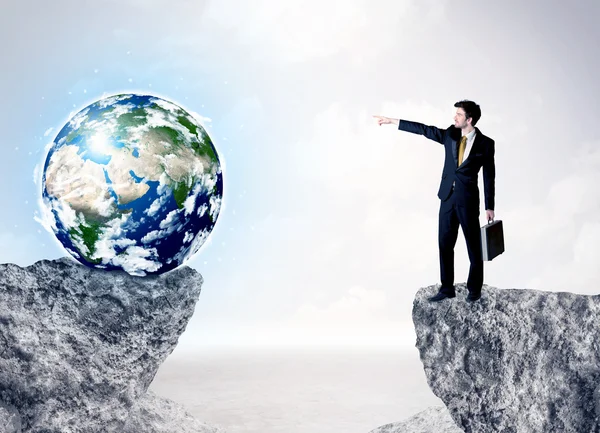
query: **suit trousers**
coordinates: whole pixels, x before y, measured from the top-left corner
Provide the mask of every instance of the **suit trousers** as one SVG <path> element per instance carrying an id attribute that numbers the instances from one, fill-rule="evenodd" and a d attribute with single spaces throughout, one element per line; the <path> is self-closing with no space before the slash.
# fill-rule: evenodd
<path id="1" fill-rule="evenodd" d="M 465 207 L 456 205 L 455 191 L 453 190 L 447 200 L 441 201 L 439 215 L 439 249 L 441 285 L 440 292 L 455 295 L 454 280 L 454 249 L 458 235 L 458 227 L 461 226 L 466 242 L 470 264 L 470 268 L 467 283 L 467 287 L 470 293 L 477 295 L 481 293 L 483 282 L 483 265 L 480 228 L 479 223 L 479 204 Z"/>

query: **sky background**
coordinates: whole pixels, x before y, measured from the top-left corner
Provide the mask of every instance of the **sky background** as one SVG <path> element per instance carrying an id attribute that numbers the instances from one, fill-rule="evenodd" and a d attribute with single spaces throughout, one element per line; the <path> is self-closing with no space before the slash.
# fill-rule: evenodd
<path id="1" fill-rule="evenodd" d="M 68 254 L 37 221 L 41 185 L 36 167 L 45 160 L 45 149 L 72 114 L 107 94 L 129 92 L 159 95 L 201 115 L 225 167 L 224 205 L 209 243 L 187 263 L 205 277 L 200 301 L 176 352 L 183 353 L 218 344 L 244 345 L 363 344 L 413 347 L 412 302 L 417 289 L 439 283 L 437 192 L 444 160 L 444 149 L 434 141 L 374 123 L 374 113 L 447 128 L 452 122 L 456 100 L 472 99 L 481 105 L 482 117 L 477 126 L 496 142 L 496 219 L 504 222 L 506 253 L 485 264 L 484 283 L 494 287 L 597 294 L 600 256 L 600 133 L 597 127 L 600 110 L 599 60 L 594 54 L 600 44 L 600 2 L 388 0 L 220 1 L 149 0 L 89 1 L 2 1 L 0 17 L 0 93 L 3 99 L 0 144 L 1 189 L 5 204 L 0 217 L 0 261 L 27 266 L 41 259 L 54 259 Z M 464 238 L 460 231 L 455 253 L 456 283 L 466 282 L 469 264 Z M 483 206 L 483 181 L 480 173 L 479 184 Z M 486 224 L 483 207 L 479 221 Z"/>

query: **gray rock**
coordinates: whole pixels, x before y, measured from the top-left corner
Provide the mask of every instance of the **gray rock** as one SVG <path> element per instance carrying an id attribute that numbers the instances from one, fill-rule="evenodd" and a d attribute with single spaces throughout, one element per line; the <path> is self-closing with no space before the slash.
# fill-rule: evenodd
<path id="1" fill-rule="evenodd" d="M 130 416 L 122 433 L 225 433 L 223 429 L 200 422 L 194 418 L 180 405 L 168 399 L 155 395 L 152 391 L 148 391 L 137 403 L 130 413 Z"/>
<path id="2" fill-rule="evenodd" d="M 384 425 L 370 432 L 371 433 L 464 433 L 455 423 L 445 407 L 432 407 L 421 412 L 404 421 Z"/>
<path id="3" fill-rule="evenodd" d="M 20 414 L 21 427 L 26 433 L 122 432 L 130 411 L 138 399 L 144 395 L 159 366 L 173 350 L 193 313 L 203 281 L 200 274 L 186 266 L 159 276 L 134 277 L 122 271 L 112 272 L 88 268 L 68 258 L 53 261 L 43 260 L 25 268 L 12 264 L 0 264 L 0 401 L 17 409 Z"/>
<path id="4" fill-rule="evenodd" d="M 16 408 L 9 405 L 3 404 L 0 400 L 0 433 L 21 433 L 21 426 L 20 415 Z"/>
<path id="5" fill-rule="evenodd" d="M 444 402 L 458 426 L 468 433 L 501 432 L 505 433 L 554 432 L 595 433 L 600 431 L 599 415 L 600 351 L 600 297 L 514 289 L 500 290 L 484 285 L 482 298 L 476 303 L 466 303 L 466 286 L 461 284 L 457 286 L 457 297 L 432 304 L 426 299 L 437 292 L 439 285 L 420 289 L 415 298 L 413 308 L 413 319 L 416 331 L 418 348 L 430 388 Z"/>

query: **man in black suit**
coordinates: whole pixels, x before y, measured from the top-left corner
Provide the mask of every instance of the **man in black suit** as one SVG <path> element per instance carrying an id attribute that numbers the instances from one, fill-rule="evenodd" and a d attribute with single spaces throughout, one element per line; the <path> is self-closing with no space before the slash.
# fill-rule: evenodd
<path id="1" fill-rule="evenodd" d="M 400 130 L 422 135 L 443 145 L 445 149 L 445 161 L 438 196 L 441 201 L 439 215 L 439 245 L 441 286 L 439 292 L 429 300 L 434 302 L 455 297 L 454 278 L 454 250 L 460 224 L 465 237 L 470 263 L 470 268 L 467 282 L 468 294 L 467 301 L 472 302 L 480 299 L 483 282 L 483 263 L 481 247 L 481 235 L 479 223 L 480 202 L 478 184 L 478 172 L 483 166 L 483 177 L 486 215 L 488 222 L 494 220 L 495 173 L 494 152 L 494 140 L 484 135 L 475 126 L 481 116 L 480 106 L 471 101 L 464 100 L 453 104 L 457 107 L 453 125 L 445 130 L 415 122 L 378 116 L 374 116 L 380 125 L 385 124 L 397 125 Z"/>

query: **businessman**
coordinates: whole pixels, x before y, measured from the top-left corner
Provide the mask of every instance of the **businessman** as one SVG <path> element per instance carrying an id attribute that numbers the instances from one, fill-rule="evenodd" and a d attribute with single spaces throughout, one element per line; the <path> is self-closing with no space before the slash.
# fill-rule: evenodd
<path id="1" fill-rule="evenodd" d="M 479 223 L 480 204 L 478 184 L 479 169 L 483 166 L 483 179 L 486 215 L 488 222 L 494 220 L 495 173 L 494 152 L 494 140 L 482 134 L 476 125 L 481 116 L 481 109 L 474 101 L 462 100 L 454 104 L 456 111 L 454 118 L 454 124 L 445 129 L 410 121 L 379 116 L 375 116 L 379 125 L 388 124 L 396 125 L 400 130 L 422 135 L 443 145 L 445 149 L 445 161 L 438 196 L 441 201 L 439 213 L 439 249 L 441 286 L 439 292 L 429 300 L 435 302 L 455 297 L 454 276 L 454 250 L 460 225 L 465 237 L 470 263 L 470 268 L 467 283 L 468 292 L 467 301 L 471 303 L 480 299 L 483 282 L 483 263 L 481 245 L 481 235 Z"/>

